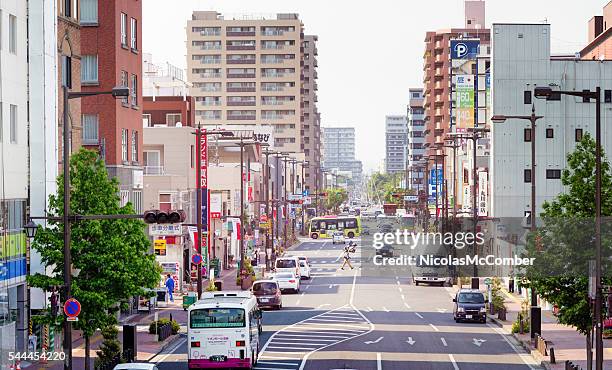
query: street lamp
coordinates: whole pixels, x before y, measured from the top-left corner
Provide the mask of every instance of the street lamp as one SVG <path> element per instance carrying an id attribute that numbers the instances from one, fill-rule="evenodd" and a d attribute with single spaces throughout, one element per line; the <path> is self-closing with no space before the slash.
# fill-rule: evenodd
<path id="1" fill-rule="evenodd" d="M 536 121 L 544 117 L 535 115 L 535 107 L 532 103 L 531 115 L 494 115 L 491 119 L 493 123 L 500 124 L 504 123 L 508 119 L 517 119 L 530 121 L 531 125 L 531 173 L 530 177 L 531 185 L 531 200 L 530 223 L 530 230 L 535 238 L 536 226 L 536 142 Z M 531 290 L 531 338 L 535 338 L 536 333 L 541 335 L 541 309 L 538 307 L 536 291 L 533 287 Z"/>
<path id="2" fill-rule="evenodd" d="M 303 161 L 301 162 L 302 166 L 302 179 L 301 188 L 302 194 L 305 194 L 305 169 L 310 166 L 308 161 Z M 302 236 L 306 235 L 305 232 L 305 206 L 304 202 L 302 202 L 302 206 L 301 215 L 302 218 L 301 223 L 301 234 Z"/>
<path id="3" fill-rule="evenodd" d="M 24 230 L 25 228 L 27 238 L 31 239 L 34 238 L 37 231 L 38 225 L 37 225 L 31 220 L 24 226 Z"/>
<path id="4" fill-rule="evenodd" d="M 589 100 L 594 99 L 596 104 L 596 124 L 595 143 L 596 147 L 595 158 L 596 167 L 595 216 L 595 240 L 596 256 L 595 265 L 596 295 L 595 299 L 596 345 L 596 370 L 603 370 L 603 337 L 602 316 L 601 267 L 602 257 L 601 234 L 601 165 L 601 152 L 601 89 L 598 85 L 594 91 L 587 90 L 583 91 L 553 91 L 551 87 L 536 87 L 533 95 L 537 98 L 549 98 L 555 95 L 565 95 L 581 97 Z"/>

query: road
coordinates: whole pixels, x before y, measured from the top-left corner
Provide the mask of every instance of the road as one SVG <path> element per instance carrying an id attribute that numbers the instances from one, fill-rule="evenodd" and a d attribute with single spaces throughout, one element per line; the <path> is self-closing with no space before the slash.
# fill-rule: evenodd
<path id="1" fill-rule="evenodd" d="M 342 246 L 319 240 L 304 242 L 287 253 L 291 255 L 306 255 L 313 266 L 313 279 L 303 282 L 301 294 L 283 294 L 283 311 L 264 311 L 263 345 L 257 370 L 286 369 L 290 370 L 349 369 L 368 370 L 394 369 L 487 370 L 495 369 L 512 370 L 539 369 L 531 357 L 518 348 L 496 327 L 491 324 L 455 323 L 452 317 L 452 287 L 414 286 L 408 277 L 382 277 L 360 276 L 359 257 L 355 261 L 355 269 L 340 270 Z M 154 358 L 160 370 L 186 369 L 186 340 L 181 340 L 177 345 Z"/>

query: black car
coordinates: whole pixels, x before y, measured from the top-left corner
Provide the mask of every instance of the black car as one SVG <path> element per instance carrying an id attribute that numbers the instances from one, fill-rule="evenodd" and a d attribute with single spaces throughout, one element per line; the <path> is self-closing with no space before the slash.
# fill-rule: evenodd
<path id="1" fill-rule="evenodd" d="M 393 246 L 389 245 L 390 244 L 385 244 L 380 248 L 376 250 L 376 255 L 379 255 L 383 257 L 393 257 L 394 255 L 394 250 Z"/>
<path id="2" fill-rule="evenodd" d="M 456 295 L 453 300 L 454 304 L 454 309 L 453 314 L 455 322 L 466 321 L 472 321 L 486 323 L 486 307 L 484 294 L 478 290 L 468 289 L 461 289 Z"/>

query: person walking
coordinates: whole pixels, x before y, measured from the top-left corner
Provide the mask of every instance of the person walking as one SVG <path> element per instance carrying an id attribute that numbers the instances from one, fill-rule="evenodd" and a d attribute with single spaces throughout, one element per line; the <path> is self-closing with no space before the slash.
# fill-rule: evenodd
<path id="1" fill-rule="evenodd" d="M 172 278 L 170 274 L 167 274 L 167 278 L 165 284 L 166 287 L 169 293 L 169 298 L 170 302 L 174 302 L 173 296 L 173 292 L 175 287 L 175 283 L 173 278 Z"/>
<path id="2" fill-rule="evenodd" d="M 341 267 L 342 270 L 344 270 L 344 268 L 347 264 L 352 270 L 353 268 L 353 267 L 350 262 L 351 257 L 350 254 L 353 250 L 354 252 L 354 247 L 349 242 L 349 245 L 344 248 L 343 255 L 343 263 Z"/>

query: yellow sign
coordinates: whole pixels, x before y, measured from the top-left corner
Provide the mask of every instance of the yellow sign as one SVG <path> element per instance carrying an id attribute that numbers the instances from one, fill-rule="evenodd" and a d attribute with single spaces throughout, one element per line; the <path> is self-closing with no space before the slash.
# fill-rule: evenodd
<path id="1" fill-rule="evenodd" d="M 154 251 L 155 255 L 165 256 L 166 254 L 166 247 L 167 245 L 166 240 L 155 240 L 154 243 Z"/>

